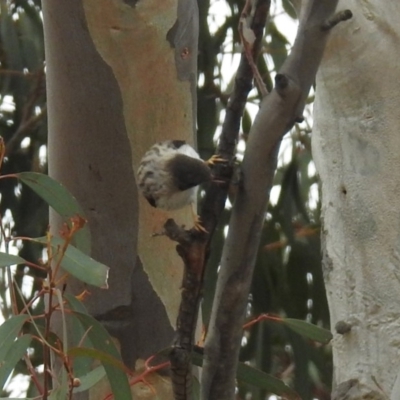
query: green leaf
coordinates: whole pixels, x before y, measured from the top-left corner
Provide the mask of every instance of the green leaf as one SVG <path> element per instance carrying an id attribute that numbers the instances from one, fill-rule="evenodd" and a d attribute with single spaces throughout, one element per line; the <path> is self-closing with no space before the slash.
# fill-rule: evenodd
<path id="1" fill-rule="evenodd" d="M 10 348 L 17 337 L 22 328 L 22 327 L 29 317 L 26 315 L 18 315 L 12 317 L 4 322 L 0 327 L 0 364 L 4 360 L 7 353 Z"/>
<path id="2" fill-rule="evenodd" d="M 20 360 L 26 353 L 26 351 L 30 344 L 32 339 L 32 335 L 25 335 L 20 337 L 9 346 L 5 355 L 0 361 L 0 387 L 3 388 L 9 376 L 12 372 L 16 365 Z"/>
<path id="3" fill-rule="evenodd" d="M 84 329 L 87 331 L 87 335 L 95 347 L 96 349 L 108 354 L 122 364 L 122 360 L 118 351 L 111 337 L 106 330 L 97 320 L 90 316 L 79 312 L 74 312 L 73 315 L 78 318 Z M 125 400 L 131 398 L 131 392 L 127 376 L 125 372 L 104 361 L 103 365 L 105 369 L 115 400 Z"/>
<path id="4" fill-rule="evenodd" d="M 40 173 L 32 172 L 22 172 L 14 175 L 28 186 L 61 216 L 68 221 L 72 217 L 78 215 L 85 219 L 85 216 L 83 210 L 75 198 L 65 187 L 51 177 Z M 86 253 L 89 253 L 90 249 L 90 232 L 88 227 L 86 224 L 82 229 L 77 232 L 74 237 L 77 248 Z"/>
<path id="5" fill-rule="evenodd" d="M 243 363 L 239 363 L 237 370 L 236 377 L 238 380 L 261 389 L 264 389 L 278 395 L 284 395 L 287 400 L 301 400 L 297 393 L 282 381 L 264 372 Z M 196 351 L 192 352 L 192 358 L 193 364 L 202 367 L 203 361 L 203 355 Z"/>
<path id="6" fill-rule="evenodd" d="M 292 389 L 282 381 L 276 378 L 271 375 L 248 365 L 241 363 L 239 363 L 237 371 L 237 379 L 248 384 L 256 387 L 262 389 L 269 391 L 277 395 L 284 396 L 289 400 L 293 399 L 300 400 L 299 395 Z"/>
<path id="7" fill-rule="evenodd" d="M 95 385 L 106 375 L 105 370 L 103 366 L 98 366 L 93 370 L 82 376 L 76 376 L 78 377 L 80 381 L 80 385 L 78 387 L 74 388 L 73 392 L 76 393 L 85 391 L 91 388 Z"/>
<path id="8" fill-rule="evenodd" d="M 104 364 L 106 363 L 115 367 L 123 371 L 128 372 L 126 367 L 120 359 L 115 358 L 108 353 L 94 348 L 78 347 L 74 347 L 69 350 L 67 354 L 72 357 L 89 357 L 93 359 L 96 359 L 100 361 Z"/>
<path id="9" fill-rule="evenodd" d="M 88 312 L 86 308 L 83 303 L 70 293 L 64 293 L 64 297 L 68 302 L 72 310 L 75 311 L 85 314 L 88 314 Z"/>
<path id="10" fill-rule="evenodd" d="M 96 261 L 72 245 L 69 245 L 66 250 L 63 258 L 61 262 L 63 269 L 83 282 L 102 288 L 108 288 L 107 280 L 109 268 L 103 264 Z M 59 253 L 64 243 L 62 239 L 55 237 L 51 238 L 51 246 L 54 253 Z M 33 239 L 33 241 L 46 244 L 48 239 L 45 237 Z M 57 257 L 57 259 L 62 255 L 60 253 Z"/>
<path id="11" fill-rule="evenodd" d="M 50 400 L 64 400 L 68 398 L 67 394 L 68 392 L 68 377 L 65 368 L 61 368 L 60 371 L 57 381 L 57 387 L 52 390 L 48 398 Z"/>
<path id="12" fill-rule="evenodd" d="M 71 343 L 75 345 L 79 343 L 79 346 L 88 347 L 94 347 L 90 340 L 87 336 L 81 324 L 77 318 L 71 318 L 69 322 L 70 322 L 70 336 L 72 340 Z M 82 357 L 78 357 L 73 360 L 73 368 L 75 373 L 77 377 L 85 376 L 91 372 L 92 368 L 92 360 L 88 358 Z M 65 293 L 64 297 L 67 301 L 71 310 L 79 312 L 85 314 L 89 314 L 85 307 L 83 303 L 70 293 Z M 82 342 L 82 337 L 84 339 Z"/>
<path id="13" fill-rule="evenodd" d="M 26 260 L 19 256 L 6 253 L 0 252 L 0 267 L 4 267 L 16 264 L 21 264 L 26 262 Z"/>
<path id="14" fill-rule="evenodd" d="M 294 331 L 307 338 L 321 343 L 326 344 L 332 340 L 333 336 L 331 332 L 327 330 L 314 325 L 302 320 L 293 319 L 289 318 L 283 318 L 282 321 L 283 323 Z"/>

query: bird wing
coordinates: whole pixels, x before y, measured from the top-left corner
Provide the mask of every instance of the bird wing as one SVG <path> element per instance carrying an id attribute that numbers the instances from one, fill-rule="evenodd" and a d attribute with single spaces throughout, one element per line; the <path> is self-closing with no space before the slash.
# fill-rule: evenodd
<path id="1" fill-rule="evenodd" d="M 201 159 L 197 159 L 183 154 L 178 154 L 167 161 L 166 166 L 170 171 L 173 181 L 174 186 L 183 191 L 199 185 L 200 184 L 211 180 L 211 172 L 208 166 Z"/>

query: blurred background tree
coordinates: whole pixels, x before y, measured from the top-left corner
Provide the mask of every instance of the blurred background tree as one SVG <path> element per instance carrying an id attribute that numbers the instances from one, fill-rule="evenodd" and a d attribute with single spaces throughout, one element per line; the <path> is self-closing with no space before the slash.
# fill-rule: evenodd
<path id="1" fill-rule="evenodd" d="M 263 234 L 248 307 L 249 319 L 264 312 L 305 320 L 329 329 L 329 314 L 322 277 L 320 249 L 319 185 L 310 151 L 311 117 L 312 96 L 305 121 L 298 125 L 285 137 Z M 40 0 L 28 0 L 12 1 L 0 0 L 1 22 L 0 83 L 1 92 L 0 115 L 0 135 L 4 138 L 7 148 L 7 159 L 3 166 L 2 174 L 23 171 L 47 171 L 47 139 L 43 29 Z M 220 129 L 241 50 L 237 28 L 244 1 L 233 0 L 199 1 L 200 23 L 198 70 L 198 124 L 197 141 L 202 157 L 207 158 L 212 154 Z M 281 325 L 263 321 L 245 331 L 241 360 L 285 380 L 297 391 L 303 400 L 329 399 L 332 371 L 330 348 L 317 346 Z M 6 227 L 16 235 L 35 237 L 43 235 L 48 227 L 48 208 L 30 189 L 9 180 L 0 182 L 1 201 L 0 212 Z M 258 68 L 269 90 L 272 85 L 274 74 L 288 54 L 295 24 L 295 13 L 288 0 L 276 0 L 272 2 L 271 15 L 263 45 L 263 56 L 259 58 Z M 228 202 L 219 231 L 214 236 L 213 249 L 207 272 L 202 310 L 204 324 L 207 325 L 224 236 L 229 218 L 230 206 Z M 16 271 L 16 282 L 23 287 L 26 298 L 30 299 L 42 284 L 40 273 L 21 264 Z M 248 133 L 261 96 L 255 88 L 251 93 L 242 122 L 242 129 L 237 158 L 241 158 Z M 239 399 L 264 399 L 269 397 L 269 393 L 239 383 Z M 36 260 L 42 256 L 41 249 L 22 242 L 17 249 L 24 258 Z M 5 276 L 1 276 L 2 315 L 6 318 L 11 313 Z M 41 364 L 41 348 L 34 348 L 33 367 L 38 368 Z M 13 375 L 27 375 L 25 365 L 21 362 Z M 44 304 L 35 304 L 32 314 L 40 314 Z M 34 395 L 33 387 L 29 386 L 28 395 Z"/>
<path id="2" fill-rule="evenodd" d="M 6 144 L 6 160 L 3 164 L 1 173 L 5 174 L 26 171 L 47 172 L 47 148 L 46 99 L 43 29 L 40 0 L 13 2 L 1 1 L 0 6 L 1 61 L 0 78 L 1 95 L 0 116 L 0 133 Z M 1 180 L 0 185 L 1 198 L 0 211 L 7 234 L 11 233 L 19 236 L 38 237 L 44 234 L 48 225 L 48 207 L 32 190 L 12 180 Z M 28 300 L 41 288 L 43 275 L 39 272 L 20 264 L 15 271 L 15 281 L 22 289 Z M 1 270 L 0 289 L 2 317 L 7 318 L 11 313 L 9 293 L 4 268 Z M 29 260 L 37 260 L 42 257 L 42 247 L 26 242 L 17 243 L 19 254 Z M 42 364 L 42 348 L 36 344 L 33 350 L 33 364 L 36 368 Z M 19 381 L 22 387 L 27 382 L 27 367 L 21 362 L 15 370 L 14 375 L 23 374 L 26 378 Z M 35 313 L 39 314 L 43 311 L 44 303 L 35 304 Z M 24 307 L 20 302 L 18 309 Z"/>

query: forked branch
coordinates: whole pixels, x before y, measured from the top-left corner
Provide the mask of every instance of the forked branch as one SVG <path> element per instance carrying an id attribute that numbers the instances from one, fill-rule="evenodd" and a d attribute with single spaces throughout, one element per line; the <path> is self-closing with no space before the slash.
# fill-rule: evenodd
<path id="1" fill-rule="evenodd" d="M 233 400 L 235 396 L 235 379 L 239 353 L 243 333 L 242 329 L 251 281 L 267 204 L 277 161 L 277 155 L 282 137 L 301 117 L 310 88 L 314 81 L 330 31 L 322 28 L 330 21 L 329 26 L 334 26 L 337 0 L 310 0 L 304 1 L 298 33 L 292 50 L 275 79 L 275 88 L 262 100 L 260 109 L 251 128 L 242 165 L 243 181 L 239 188 L 233 208 L 227 238 L 224 246 L 221 265 L 208 333 L 205 344 L 205 358 L 203 366 L 201 400 Z"/>

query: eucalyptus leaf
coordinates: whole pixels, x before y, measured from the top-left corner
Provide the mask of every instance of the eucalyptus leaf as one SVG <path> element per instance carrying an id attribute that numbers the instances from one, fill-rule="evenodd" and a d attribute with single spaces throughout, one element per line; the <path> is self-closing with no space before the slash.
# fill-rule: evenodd
<path id="1" fill-rule="evenodd" d="M 16 365 L 26 353 L 32 339 L 32 335 L 25 335 L 20 337 L 16 340 L 8 347 L 6 352 L 0 360 L 0 366 L 1 364 L 0 373 L 0 388 L 3 388 L 9 376 L 12 372 Z"/>
<path id="2" fill-rule="evenodd" d="M 72 314 L 79 320 L 87 334 L 87 335 L 99 353 L 102 352 L 107 354 L 118 361 L 119 365 L 123 365 L 121 357 L 111 337 L 102 324 L 92 317 L 83 313 L 75 312 Z M 106 362 L 102 362 L 107 375 L 115 400 L 125 400 L 131 398 L 131 392 L 127 376 L 125 372 L 119 368 Z"/>
<path id="3" fill-rule="evenodd" d="M 13 316 L 0 325 L 0 362 L 4 359 L 9 349 L 17 337 L 22 328 L 24 324 L 28 319 L 28 315 L 19 315 Z"/>
<path id="4" fill-rule="evenodd" d="M 21 264 L 26 262 L 26 260 L 19 256 L 6 253 L 0 252 L 0 267 L 4 267 L 12 265 Z"/>
<path id="5" fill-rule="evenodd" d="M 55 180 L 47 175 L 34 172 L 22 172 L 14 175 L 21 181 L 28 186 L 61 216 L 67 220 L 77 215 L 85 219 L 84 211 L 83 210 L 75 198 L 65 187 Z M 76 243 L 76 247 L 86 253 L 90 252 L 90 234 L 88 226 L 86 224 L 83 228 L 76 232 L 74 236 L 74 243 Z"/>
<path id="6" fill-rule="evenodd" d="M 83 282 L 102 288 L 108 288 L 108 282 L 107 284 L 109 268 L 101 263 L 96 261 L 72 245 L 69 245 L 66 250 L 61 261 L 61 265 L 65 271 L 69 273 Z M 52 249 L 55 254 L 57 254 L 57 261 L 61 256 L 60 252 L 65 242 L 61 239 L 53 236 L 50 240 Z M 45 237 L 32 240 L 46 245 L 48 239 Z"/>
<path id="7" fill-rule="evenodd" d="M 332 333 L 328 330 L 319 327 L 302 320 L 293 319 L 289 318 L 281 319 L 283 323 L 294 331 L 307 338 L 321 343 L 326 344 L 330 342 L 333 337 Z"/>
<path id="8" fill-rule="evenodd" d="M 85 391 L 91 388 L 99 382 L 106 374 L 105 370 L 103 366 L 99 366 L 94 369 L 86 374 L 82 376 L 77 376 L 80 382 L 80 385 L 73 390 L 74 393 L 77 393 Z"/>

